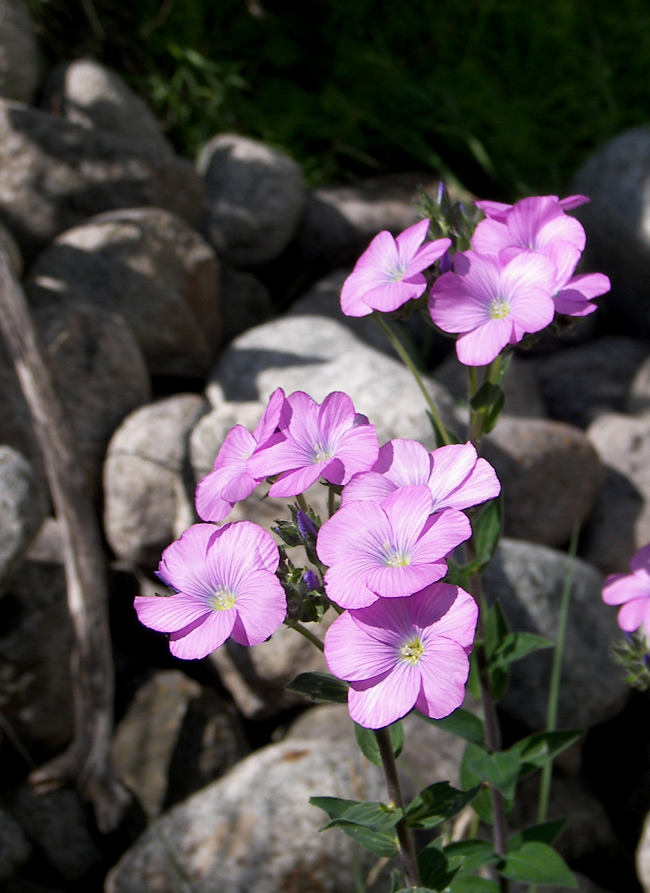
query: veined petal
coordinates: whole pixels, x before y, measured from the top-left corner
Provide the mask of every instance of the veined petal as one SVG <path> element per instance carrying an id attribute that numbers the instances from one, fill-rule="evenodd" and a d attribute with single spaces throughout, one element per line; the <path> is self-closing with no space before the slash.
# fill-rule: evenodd
<path id="1" fill-rule="evenodd" d="M 415 561 L 410 565 L 394 567 L 376 567 L 366 576 L 368 588 L 382 598 L 402 598 L 413 594 L 441 579 L 447 574 L 448 568 L 445 561 L 439 559 L 420 563 Z"/>
<path id="2" fill-rule="evenodd" d="M 352 682 L 348 695 L 348 707 L 351 718 L 363 727 L 376 729 L 387 726 L 406 715 L 414 706 L 420 690 L 420 674 L 417 667 L 413 667 L 404 661 L 400 661 L 393 671 L 381 676 L 366 681 Z"/>
<path id="3" fill-rule="evenodd" d="M 202 659 L 220 647 L 230 635 L 236 619 L 237 613 L 234 608 L 229 610 L 211 612 L 201 624 L 173 633 L 170 637 L 169 646 L 172 654 L 181 659 Z"/>
<path id="4" fill-rule="evenodd" d="M 386 515 L 392 531 L 391 544 L 400 549 L 410 549 L 421 534 L 423 526 L 431 511 L 432 503 L 432 497 L 427 485 L 402 487 L 390 494 L 381 504 L 381 508 Z"/>
<path id="5" fill-rule="evenodd" d="M 180 630 L 197 621 L 207 616 L 211 610 L 206 599 L 180 593 L 169 596 L 137 596 L 134 600 L 134 606 L 140 622 L 144 625 L 159 632 L 172 632 Z"/>
<path id="6" fill-rule="evenodd" d="M 459 545 L 471 536 L 471 526 L 468 518 L 464 513 L 453 509 L 444 509 L 431 515 L 426 524 L 412 551 L 413 564 L 439 560 L 445 557 Z"/>
<path id="7" fill-rule="evenodd" d="M 248 646 L 259 644 L 267 639 L 280 628 L 286 618 L 286 597 L 281 584 L 275 574 L 264 570 L 249 573 L 239 586 L 236 605 L 238 617 L 231 634 L 233 639 L 240 644 Z"/>
<path id="8" fill-rule="evenodd" d="M 421 689 L 415 705 L 420 712 L 432 718 L 441 718 L 449 715 L 462 704 L 465 696 L 465 686 L 469 673 L 469 660 L 465 651 L 457 642 L 438 637 L 425 643 L 425 651 L 419 662 L 421 683 Z"/>
<path id="9" fill-rule="evenodd" d="M 625 602 L 619 611 L 618 616 L 618 624 L 623 631 L 628 632 L 632 632 L 638 629 L 644 621 L 648 610 L 648 598 L 633 599 Z"/>
<path id="10" fill-rule="evenodd" d="M 423 219 L 412 225 L 402 232 L 395 238 L 395 242 L 400 259 L 407 264 L 416 256 L 421 249 L 422 244 L 427 235 L 430 223 L 429 219 Z M 447 245 L 441 252 L 441 255 L 446 249 Z"/>
<path id="11" fill-rule="evenodd" d="M 219 535 L 219 529 L 212 524 L 198 523 L 187 529 L 180 538 L 172 543 L 163 551 L 159 567 L 159 572 L 164 580 L 172 587 L 180 592 L 200 598 L 212 591 L 212 583 L 207 565 L 206 554 L 213 538 Z"/>
<path id="12" fill-rule="evenodd" d="M 380 503 L 398 487 L 386 476 L 388 475 L 375 472 L 360 472 L 355 475 L 344 488 L 341 495 L 341 507 L 357 500 L 370 500 L 376 503 Z"/>
<path id="13" fill-rule="evenodd" d="M 422 613 L 417 615 L 418 620 L 426 618 L 428 630 L 425 634 L 425 638 L 443 637 L 458 643 L 469 653 L 473 644 L 478 618 L 478 607 L 471 595 L 461 588 L 448 584 L 440 583 L 430 587 L 421 594 L 423 598 Z M 434 612 L 438 609 L 441 613 L 436 617 Z"/>
<path id="14" fill-rule="evenodd" d="M 602 596 L 605 603 L 609 605 L 619 605 L 630 600 L 650 599 L 650 587 L 648 579 L 634 574 L 621 574 L 608 577 L 603 588 Z"/>
<path id="15" fill-rule="evenodd" d="M 484 366 L 493 361 L 510 341 L 513 328 L 512 323 L 506 318 L 501 319 L 491 319 L 473 330 L 461 335 L 456 342 L 457 356 L 462 364 L 472 366 Z"/>
<path id="16" fill-rule="evenodd" d="M 396 649 L 399 643 L 394 635 L 395 642 L 391 644 L 368 635 L 364 625 L 355 621 L 351 612 L 346 611 L 337 618 L 327 631 L 324 643 L 324 656 L 330 671 L 339 678 L 349 681 L 363 680 L 381 675 L 392 670 L 397 662 Z M 372 610 L 374 606 L 360 610 L 362 613 Z"/>

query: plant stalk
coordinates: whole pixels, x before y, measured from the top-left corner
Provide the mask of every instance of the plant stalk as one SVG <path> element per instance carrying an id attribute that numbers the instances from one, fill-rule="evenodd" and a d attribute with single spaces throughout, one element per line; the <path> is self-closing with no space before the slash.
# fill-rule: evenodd
<path id="1" fill-rule="evenodd" d="M 403 797 L 397 771 L 397 767 L 389 732 L 386 727 L 374 731 L 376 737 L 385 777 L 389 799 L 392 805 L 402 811 L 402 817 L 396 825 L 396 831 L 406 887 L 416 888 L 420 886 L 420 878 L 413 841 L 407 822 Z"/>

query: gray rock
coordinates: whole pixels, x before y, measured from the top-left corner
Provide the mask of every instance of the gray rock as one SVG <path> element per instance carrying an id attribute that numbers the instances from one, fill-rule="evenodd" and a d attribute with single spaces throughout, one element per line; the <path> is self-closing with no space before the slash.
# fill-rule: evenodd
<path id="1" fill-rule="evenodd" d="M 52 307 L 44 307 L 34 313 L 34 323 L 51 370 L 55 388 L 73 433 L 78 455 L 92 492 L 97 497 L 101 486 L 101 469 L 106 448 L 111 435 L 123 418 L 136 407 L 150 399 L 151 385 L 142 354 L 131 331 L 122 317 L 88 305 L 71 303 Z M 3 411 L 0 415 L 0 439 L 23 453 L 32 463 L 37 481 L 46 492 L 47 483 L 42 457 L 33 430 L 31 416 L 13 367 L 0 341 L 0 391 L 3 395 Z"/>
<path id="2" fill-rule="evenodd" d="M 152 206 L 163 208 L 176 214 L 192 225 L 198 225 L 203 197 L 203 186 L 190 163 L 177 157 L 155 153 L 146 154 L 121 137 L 97 128 L 89 129 L 56 116 L 2 99 L 0 103 L 0 217 L 16 239 L 26 256 L 32 257 L 60 233 L 84 222 L 88 218 L 104 211 L 129 207 Z"/>
<path id="3" fill-rule="evenodd" d="M 439 184 L 426 173 L 406 173 L 366 179 L 354 185 L 321 187 L 310 191 L 297 235 L 298 245 L 306 263 L 326 269 L 352 265 L 374 236 L 382 230 L 389 230 L 395 235 L 418 221 L 420 217 L 417 207 L 420 186 L 434 196 Z"/>
<path id="4" fill-rule="evenodd" d="M 533 365 L 530 361 L 513 356 L 504 383 L 505 404 L 504 411 L 509 416 L 525 418 L 546 418 L 546 411 Z M 434 375 L 435 379 L 445 386 L 455 399 L 465 410 L 465 418 L 468 419 L 468 369 L 458 362 L 455 353 L 435 368 Z"/>
<path id="5" fill-rule="evenodd" d="M 31 103 L 39 83 L 42 61 L 27 3 L 23 0 L 3 0 L 0 4 L 0 96 L 13 100 Z"/>
<path id="6" fill-rule="evenodd" d="M 650 892 L 650 815 L 649 813 L 644 822 L 642 833 L 636 848 L 635 859 L 638 878 L 641 884 L 644 893 Z"/>
<path id="7" fill-rule="evenodd" d="M 300 168 L 291 158 L 259 142 L 233 134 L 222 134 L 214 137 L 202 147 L 197 160 L 197 171 L 205 177 L 206 195 L 204 228 L 208 238 L 222 258 L 239 267 L 251 267 L 270 261 L 279 255 L 287 245 L 296 231 L 305 199 L 305 189 Z"/>
<path id="8" fill-rule="evenodd" d="M 117 776 L 136 797 L 148 817 L 152 818 L 219 777 L 239 759 L 247 755 L 249 749 L 235 711 L 213 691 L 204 688 L 177 670 L 158 671 L 137 693 L 127 712 L 116 727 L 112 748 L 112 762 Z"/>
<path id="9" fill-rule="evenodd" d="M 138 208 L 106 213 L 63 233 L 40 255 L 31 269 L 26 286 L 28 298 L 35 307 L 57 303 L 85 302 L 123 315 L 137 338 L 151 372 L 156 375 L 199 376 L 206 374 L 216 355 L 221 336 L 218 284 L 218 263 L 210 246 L 179 217 L 159 208 Z"/>
<path id="10" fill-rule="evenodd" d="M 44 88 L 44 104 L 52 113 L 62 115 L 70 122 L 89 128 L 98 128 L 122 137 L 134 147 L 150 154 L 157 153 L 170 156 L 174 153 L 171 145 L 163 135 L 156 119 L 145 103 L 135 95 L 120 76 L 91 59 L 79 59 L 73 62 L 60 66 L 50 73 Z"/>
<path id="11" fill-rule="evenodd" d="M 27 786 L 22 786 L 11 798 L 11 812 L 18 820 L 39 853 L 42 862 L 47 864 L 53 876 L 70 884 L 82 881 L 102 867 L 102 854 L 93 838 L 92 819 L 76 793 L 69 788 L 43 793 L 37 793 Z"/>
<path id="12" fill-rule="evenodd" d="M 569 541 L 574 524 L 583 525 L 589 516 L 598 497 L 604 473 L 597 452 L 583 432 L 571 426 L 549 420 L 515 418 L 503 415 L 493 431 L 484 442 L 483 454 L 493 465 L 501 482 L 504 510 L 504 530 L 506 535 L 551 546 L 559 546 Z"/>
<path id="13" fill-rule="evenodd" d="M 611 276 L 612 291 L 599 300 L 617 317 L 625 322 L 634 336 L 643 337 L 650 335 L 650 299 L 646 285 L 650 270 L 650 126 L 644 125 L 623 132 L 605 144 L 589 158 L 573 179 L 569 192 L 586 194 L 592 200 L 574 213 L 584 224 L 587 234 L 587 243 L 582 265 L 588 270 L 597 270 Z"/>
<path id="14" fill-rule="evenodd" d="M 585 729 L 612 716 L 622 707 L 629 692 L 622 675 L 607 657 L 619 633 L 611 609 L 602 602 L 601 593 L 603 578 L 593 567 L 577 558 L 575 565 L 560 692 L 558 728 Z M 572 562 L 567 555 L 550 548 L 520 541 L 503 539 L 494 558 L 484 575 L 484 589 L 489 602 L 500 601 L 511 630 L 532 632 L 555 641 L 562 588 Z M 508 690 L 500 703 L 504 710 L 529 728 L 539 730 L 545 726 L 552 651 L 545 650 L 528 656 L 513 665 Z"/>
<path id="15" fill-rule="evenodd" d="M 64 572 L 60 564 L 31 561 L 24 561 L 0 603 L 0 710 L 11 736 L 13 746 L 28 753 L 34 762 L 54 755 L 67 743 L 71 735 L 73 722 L 71 697 L 70 658 L 72 643 L 72 629 L 67 602 Z"/>
<path id="16" fill-rule="evenodd" d="M 220 298 L 223 320 L 223 342 L 228 343 L 247 330 L 268 320 L 273 316 L 273 308 L 270 293 L 264 284 L 251 273 L 237 270 L 225 264 L 222 267 L 220 282 Z"/>
<path id="17" fill-rule="evenodd" d="M 598 452 L 606 469 L 605 480 L 585 534 L 583 555 L 605 573 L 628 572 L 630 559 L 636 550 L 650 541 L 650 469 L 648 465 L 648 451 L 650 447 L 650 418 L 646 415 L 635 417 L 613 413 L 599 416 L 587 429 L 587 436 Z"/>
<path id="18" fill-rule="evenodd" d="M 116 431 L 109 445 L 104 470 L 104 527 L 107 539 L 116 556 L 129 564 L 140 564 L 146 569 L 156 568 L 163 549 L 195 520 L 193 509 L 193 484 L 188 456 L 188 438 L 193 427 L 206 408 L 205 400 L 195 394 L 179 394 L 141 408 L 130 415 Z"/>
<path id="19" fill-rule="evenodd" d="M 256 751 L 215 782 L 156 820 L 113 868 L 107 878 L 104 893 L 175 893 L 179 874 L 194 893 L 213 893 L 216 884 L 220 893 L 286 893 L 290 890 L 307 890 L 322 893 L 339 893 L 355 889 L 353 861 L 364 876 L 377 859 L 351 847 L 349 839 L 337 828 L 317 835 L 316 831 L 326 823 L 325 813 L 308 803 L 310 796 L 328 796 L 387 801 L 381 770 L 361 758 L 356 743 L 351 749 L 340 745 L 334 753 L 330 743 L 294 738 Z M 385 873 L 369 889 L 369 893 L 387 889 L 388 879 Z"/>
<path id="20" fill-rule="evenodd" d="M 448 781 L 455 787 L 459 787 L 459 774 L 465 743 L 461 738 L 443 731 L 413 710 L 402 721 L 404 732 L 404 747 L 397 761 L 398 770 L 405 800 L 411 799 L 421 788 L 435 782 Z M 328 743 L 333 747 L 352 748 L 355 740 L 354 725 L 344 704 L 322 704 L 310 708 L 291 724 L 284 740 L 299 739 L 313 739 Z M 476 709 L 465 703 L 464 709 Z"/>
<path id="21" fill-rule="evenodd" d="M 12 877 L 29 858 L 32 852 L 32 847 L 21 827 L 7 810 L 0 809 L 0 881 L 6 881 Z"/>
<path id="22" fill-rule="evenodd" d="M 5 587 L 13 571 L 20 563 L 32 540 L 37 533 L 45 517 L 47 500 L 44 493 L 38 489 L 30 463 L 22 455 L 6 445 L 0 445 L 0 591 Z"/>
<path id="23" fill-rule="evenodd" d="M 637 367 L 636 372 L 629 387 L 626 401 L 624 407 L 613 407 L 614 411 L 621 411 L 633 414 L 650 412 L 650 357 L 646 356 L 642 363 Z"/>
<path id="24" fill-rule="evenodd" d="M 286 687 L 300 673 L 313 671 L 328 672 L 322 653 L 314 645 L 295 630 L 282 626 L 269 640 L 251 647 L 242 646 L 231 640 L 211 654 L 208 659 L 217 669 L 223 683 L 229 691 L 242 714 L 247 718 L 257 720 L 278 715 L 289 708 L 310 703 L 305 696 L 289 691 Z M 336 613 L 331 609 L 320 624 L 305 624 L 316 636 L 322 640 L 328 627 L 336 618 Z"/>
<path id="25" fill-rule="evenodd" d="M 235 340 L 223 353 L 210 378 L 206 394 L 214 406 L 224 402 L 264 400 L 280 385 L 288 394 L 296 390 L 305 390 L 319 403 L 332 391 L 345 391 L 352 399 L 356 410 L 366 415 L 376 428 L 380 442 L 397 437 L 405 437 L 421 441 L 431 449 L 435 445 L 431 427 L 426 416 L 424 398 L 408 371 L 399 362 L 363 344 L 344 326 L 324 317 L 298 316 L 282 318 L 250 330 Z M 453 428 L 455 422 L 452 399 L 440 384 L 427 378 L 425 382 L 445 423 Z"/>
<path id="26" fill-rule="evenodd" d="M 575 346 L 549 357 L 533 361 L 540 384 L 542 394 L 550 417 L 585 429 L 599 414 L 624 411 L 635 376 L 650 352 L 650 347 L 645 343 L 626 336 L 604 336 L 584 345 Z"/>

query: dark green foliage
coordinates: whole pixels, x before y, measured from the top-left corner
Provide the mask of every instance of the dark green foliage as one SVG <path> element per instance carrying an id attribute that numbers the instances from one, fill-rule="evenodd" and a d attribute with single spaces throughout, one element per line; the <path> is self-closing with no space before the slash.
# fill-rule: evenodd
<path id="1" fill-rule="evenodd" d="M 226 128 L 282 146 L 301 162 L 311 182 L 335 181 L 386 171 L 425 169 L 453 177 L 483 196 L 510 200 L 530 192 L 562 192 L 587 152 L 624 128 L 646 121 L 650 98 L 647 69 L 650 58 L 650 7 L 641 0 L 623 0 L 614 6 L 601 0 L 549 0 L 544 5 L 515 0 L 444 0 L 395 4 L 392 0 L 315 0 L 308 4 L 288 4 L 279 0 L 118 0 L 28 0 L 42 44 L 52 63 L 88 55 L 119 71 L 151 102 L 178 148 L 191 156 L 203 139 Z"/>

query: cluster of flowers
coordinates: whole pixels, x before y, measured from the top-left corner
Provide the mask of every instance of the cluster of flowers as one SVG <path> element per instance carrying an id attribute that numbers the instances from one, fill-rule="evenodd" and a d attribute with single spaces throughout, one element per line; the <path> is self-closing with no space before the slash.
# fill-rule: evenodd
<path id="1" fill-rule="evenodd" d="M 430 221 L 420 221 L 394 239 L 387 231 L 379 234 L 363 254 L 342 288 L 341 305 L 347 316 L 365 316 L 375 311 L 390 312 L 424 295 L 428 284 L 423 272 L 439 259 L 442 273 L 433 284 L 427 301 L 432 321 L 444 332 L 458 335 L 456 347 L 459 360 L 465 365 L 478 366 L 490 364 L 507 345 L 520 342 L 526 334 L 539 332 L 550 324 L 556 313 L 567 316 L 584 316 L 597 309 L 592 300 L 610 290 L 609 277 L 599 273 L 574 275 L 586 241 L 585 231 L 579 221 L 565 213 L 589 200 L 579 194 L 561 200 L 554 196 L 529 197 L 511 205 L 485 201 L 475 203 L 487 217 L 478 224 L 471 239 L 471 249 L 450 257 L 451 239 L 444 238 L 424 243 Z"/>
<path id="2" fill-rule="evenodd" d="M 313 534 L 320 567 L 306 571 L 311 587 L 320 587 L 341 613 L 327 631 L 324 648 L 327 664 L 334 675 L 349 682 L 349 713 L 360 724 L 374 729 L 386 726 L 414 708 L 440 719 L 462 703 L 477 619 L 477 607 L 471 596 L 459 587 L 441 582 L 447 573 L 446 556 L 471 535 L 471 524 L 463 510 L 497 496 L 501 488 L 493 469 L 469 443 L 444 446 L 429 453 L 420 443 L 398 439 L 379 446 L 374 428 L 343 392 L 330 393 L 320 405 L 302 391 L 287 396 L 280 388 L 274 392 L 254 433 L 235 425 L 224 442 L 212 470 L 197 486 L 196 508 L 204 522 L 193 525 L 163 552 L 158 575 L 175 594 L 168 597 L 136 597 L 135 608 L 143 624 L 169 635 L 172 654 L 187 659 L 204 657 L 230 638 L 243 645 L 261 644 L 284 623 L 287 611 L 286 595 L 277 573 L 280 562 L 280 551 L 269 533 L 248 520 L 215 525 L 226 518 L 236 502 L 246 497 L 263 481 L 271 478 L 270 496 L 299 496 L 320 479 L 341 493 L 341 507 Z M 310 517 L 298 511 L 298 525 L 311 526 Z"/>

